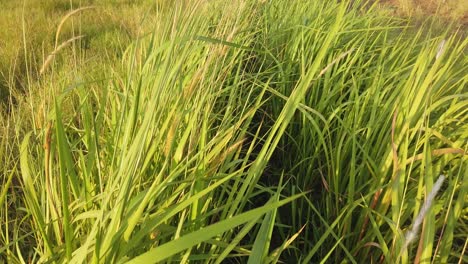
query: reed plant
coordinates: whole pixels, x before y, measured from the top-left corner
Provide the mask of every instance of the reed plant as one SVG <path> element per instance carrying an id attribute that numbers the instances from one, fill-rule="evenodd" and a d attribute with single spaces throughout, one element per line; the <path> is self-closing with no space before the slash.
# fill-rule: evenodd
<path id="1" fill-rule="evenodd" d="M 421 27 L 413 28 L 411 21 L 384 16 L 376 10 L 377 6 L 360 1 L 187 1 L 159 1 L 146 22 L 151 30 L 135 39 L 121 55 L 121 65 L 105 64 L 91 74 L 80 59 L 69 71 L 56 64 L 47 64 L 40 79 L 29 82 L 30 94 L 16 100 L 0 122 L 0 160 L 4 165 L 0 171 L 0 263 L 292 263 L 466 263 L 467 220 L 465 202 L 468 190 L 467 143 L 468 132 L 466 40 L 451 28 L 441 32 L 428 21 Z M 39 94 L 40 101 L 31 97 Z"/>

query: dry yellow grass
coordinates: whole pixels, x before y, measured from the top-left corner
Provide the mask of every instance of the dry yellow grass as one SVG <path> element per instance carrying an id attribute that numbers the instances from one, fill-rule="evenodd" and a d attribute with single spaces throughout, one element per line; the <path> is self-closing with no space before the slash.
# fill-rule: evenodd
<path id="1" fill-rule="evenodd" d="M 455 21 L 466 26 L 468 23 L 468 1 L 464 0 L 381 0 L 380 2 L 384 4 L 390 5 L 396 8 L 396 15 L 416 16 L 420 16 L 435 15 L 445 19 Z"/>

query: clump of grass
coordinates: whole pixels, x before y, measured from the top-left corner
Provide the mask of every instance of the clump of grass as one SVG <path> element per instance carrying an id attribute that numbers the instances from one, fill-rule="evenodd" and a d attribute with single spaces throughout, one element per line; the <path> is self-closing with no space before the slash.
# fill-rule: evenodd
<path id="1" fill-rule="evenodd" d="M 467 189 L 466 169 L 466 64 L 461 56 L 468 42 L 447 31 L 428 34 L 399 19 L 376 15 L 374 5 L 362 10 L 360 1 L 312 2 L 268 1 L 162 1 L 151 12 L 151 34 L 141 35 L 123 52 L 120 65 L 107 65 L 88 75 L 85 61 L 75 60 L 71 73 L 57 64 L 40 79 L 29 81 L 30 94 L 1 122 L 0 159 L 6 165 L 2 171 L 0 198 L 0 256 L 6 262 L 137 263 L 202 262 L 293 263 L 330 262 L 349 263 L 463 262 L 466 236 L 463 214 Z M 418 243 L 409 243 L 406 234 L 413 234 L 422 225 Z M 33 100 L 35 87 L 40 85 L 44 91 L 40 101 Z M 434 181 L 434 175 L 445 174 L 447 181 Z"/>
<path id="2" fill-rule="evenodd" d="M 432 187 L 434 173 L 452 171 L 452 192 L 459 186 L 467 146 L 463 139 L 464 128 L 457 123 L 466 119 L 466 114 L 460 114 L 451 122 L 442 125 L 437 117 L 445 111 L 466 113 L 461 107 L 467 102 L 462 90 L 466 83 L 463 73 L 467 69 L 455 54 L 463 53 L 467 43 L 455 35 L 444 41 L 449 31 L 439 36 L 425 34 L 422 29 L 416 30 L 395 20 L 388 20 L 373 16 L 372 7 L 368 17 L 356 10 L 348 11 L 340 27 L 340 33 L 327 48 L 326 58 L 321 64 L 324 69 L 346 51 L 353 50 L 328 72 L 310 79 L 305 79 L 316 63 L 330 33 L 328 26 L 338 20 L 336 11 L 328 11 L 326 4 L 310 4 L 308 9 L 303 6 L 289 6 L 279 1 L 270 5 L 272 11 L 266 11 L 264 31 L 257 47 L 273 52 L 274 60 L 265 55 L 265 60 L 278 69 L 271 82 L 270 92 L 277 96 L 266 109 L 275 121 L 304 80 L 308 91 L 299 103 L 298 109 L 277 149 L 274 158 L 278 176 L 284 172 L 290 176 L 289 195 L 309 190 L 314 194 L 293 202 L 281 223 L 295 228 L 288 232 L 283 228 L 276 229 L 279 234 L 292 234 L 302 228 L 302 235 L 295 241 L 297 245 L 289 250 L 289 261 L 319 262 L 332 258 L 334 263 L 346 259 L 352 262 L 368 261 L 407 262 L 411 259 L 430 259 L 446 261 L 451 256 L 449 251 L 434 253 L 433 241 L 435 232 L 445 232 L 445 217 L 434 219 L 437 214 L 451 215 L 451 209 L 461 213 L 459 205 L 430 213 L 426 219 L 425 237 L 418 247 L 425 250 L 410 249 L 401 259 L 398 255 L 404 240 L 403 231 L 419 211 L 425 182 L 428 194 Z M 454 243 L 447 235 L 436 242 L 462 250 L 460 241 Z M 449 190 L 440 202 L 452 205 Z M 262 182 L 268 186 L 272 184 L 269 176 Z M 463 220 L 457 217 L 451 220 L 461 224 Z"/>

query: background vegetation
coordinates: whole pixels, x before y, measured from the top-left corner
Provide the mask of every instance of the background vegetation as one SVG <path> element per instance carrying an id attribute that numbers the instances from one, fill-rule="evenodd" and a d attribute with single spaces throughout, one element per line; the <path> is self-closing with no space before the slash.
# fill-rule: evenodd
<path id="1" fill-rule="evenodd" d="M 467 45 L 462 16 L 454 11 L 425 19 L 395 15 L 395 8 L 405 15 L 402 2 L 388 9 L 373 1 L 203 1 L 32 1 L 4 1 L 0 1 L 4 16 L 0 17 L 0 115 L 0 263 L 199 263 L 467 263 L 468 230 L 467 199 L 468 184 L 467 145 L 468 132 Z M 448 14 L 459 20 L 448 20 Z"/>

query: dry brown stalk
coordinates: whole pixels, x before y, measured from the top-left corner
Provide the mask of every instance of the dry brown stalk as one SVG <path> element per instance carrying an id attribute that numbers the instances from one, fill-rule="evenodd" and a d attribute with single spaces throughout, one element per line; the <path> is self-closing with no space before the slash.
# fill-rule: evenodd
<path id="1" fill-rule="evenodd" d="M 56 54 L 61 50 L 67 46 L 71 43 L 75 41 L 84 37 L 84 35 L 80 35 L 72 38 L 66 41 L 59 46 L 48 56 L 43 65 L 41 68 L 39 73 L 42 75 L 45 71 L 47 67 L 52 61 Z"/>
<path id="2" fill-rule="evenodd" d="M 63 17 L 57 29 L 55 39 L 55 47 L 54 45 L 55 50 L 57 50 L 58 40 L 61 30 L 65 22 L 73 15 L 84 10 L 96 8 L 93 6 L 86 6 L 88 7 L 83 7 L 72 11 Z"/>
<path id="3" fill-rule="evenodd" d="M 56 54 L 71 43 L 75 41 L 84 37 L 83 35 L 77 36 L 71 38 L 59 45 L 58 44 L 58 40 L 63 26 L 68 19 L 75 14 L 85 10 L 96 8 L 93 6 L 88 6 L 86 7 L 79 8 L 70 12 L 64 16 L 60 22 L 56 32 L 55 39 L 54 51 L 48 55 L 41 68 L 39 72 L 41 76 L 45 71 L 48 66 L 52 61 Z"/>

